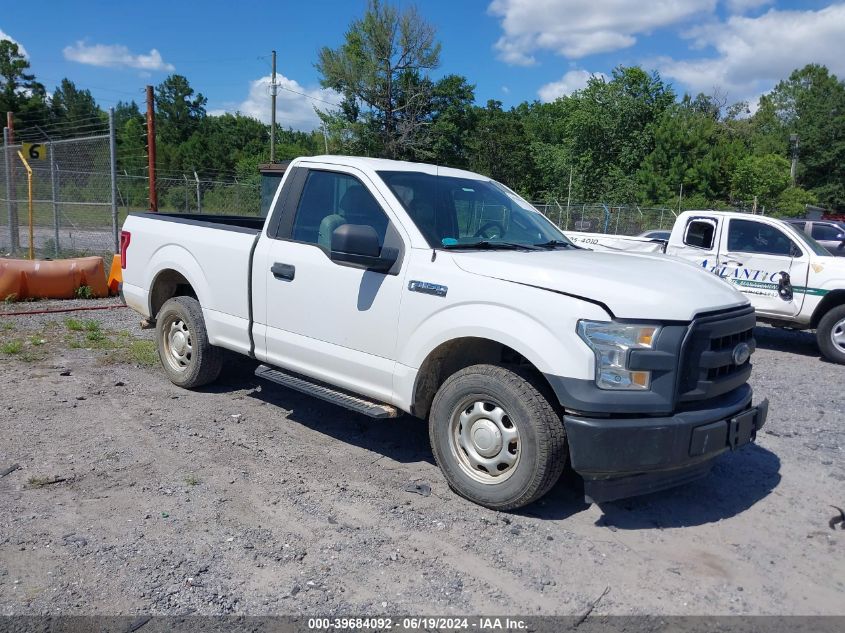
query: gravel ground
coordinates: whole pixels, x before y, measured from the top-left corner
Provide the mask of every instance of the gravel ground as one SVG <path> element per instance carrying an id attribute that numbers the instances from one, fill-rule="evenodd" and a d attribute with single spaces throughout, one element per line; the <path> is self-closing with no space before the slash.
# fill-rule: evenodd
<path id="1" fill-rule="evenodd" d="M 828 527 L 835 505 L 845 508 L 845 399 L 842 390 L 845 368 L 821 361 L 810 335 L 758 327 L 753 382 L 757 396 L 771 399 L 770 420 L 755 444 L 720 459 L 710 477 L 678 489 L 599 506 L 584 505 L 576 476 L 568 475 L 546 498 L 515 514 L 496 513 L 473 505 L 452 494 L 433 462 L 424 424 L 408 417 L 378 422 L 254 378 L 249 360 L 231 357 L 218 384 L 194 393 L 169 384 L 151 352 L 151 332 L 138 329 L 138 316 L 126 308 L 84 312 L 0 317 L 0 473 L 13 464 L 21 466 L 0 479 L 0 614 L 385 614 L 462 614 L 469 613 L 580 614 L 601 595 L 593 614 L 845 614 L 845 531 Z M 110 305 L 115 301 L 7 304 L 0 311 Z M 414 483 L 430 484 L 430 497 L 405 490 Z"/>

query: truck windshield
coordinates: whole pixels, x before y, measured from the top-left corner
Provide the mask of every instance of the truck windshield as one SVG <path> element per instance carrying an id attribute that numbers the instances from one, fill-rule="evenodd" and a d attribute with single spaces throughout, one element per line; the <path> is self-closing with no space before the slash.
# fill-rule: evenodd
<path id="1" fill-rule="evenodd" d="M 804 243 L 815 255 L 833 257 L 832 253 L 816 240 L 796 226 L 786 223 L 794 229 L 797 236 L 797 240 Z"/>
<path id="2" fill-rule="evenodd" d="M 420 172 L 400 171 L 379 171 L 379 175 L 398 199 L 432 248 L 489 248 L 497 245 L 538 250 L 532 247 L 542 246 L 547 248 L 572 247 L 572 243 L 549 221 L 528 203 L 506 187 L 496 181 L 432 175 Z"/>

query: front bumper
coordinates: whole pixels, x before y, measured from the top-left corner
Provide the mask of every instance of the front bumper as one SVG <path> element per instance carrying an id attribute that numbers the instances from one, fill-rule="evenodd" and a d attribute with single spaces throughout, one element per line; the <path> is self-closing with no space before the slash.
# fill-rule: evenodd
<path id="1" fill-rule="evenodd" d="M 768 411 L 768 400 L 752 407 L 752 389 L 746 385 L 730 393 L 707 401 L 707 408 L 687 409 L 665 417 L 617 418 L 598 418 L 564 414 L 564 423 L 569 443 L 572 468 L 584 478 L 586 499 L 591 502 L 603 502 L 653 492 L 688 482 L 706 475 L 712 466 L 715 457 L 729 450 L 734 450 L 755 439 L 756 433 L 765 423 Z"/>

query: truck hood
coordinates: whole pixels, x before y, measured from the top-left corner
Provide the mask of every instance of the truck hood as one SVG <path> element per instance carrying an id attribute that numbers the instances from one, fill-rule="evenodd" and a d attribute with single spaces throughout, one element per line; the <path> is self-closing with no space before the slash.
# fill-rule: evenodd
<path id="1" fill-rule="evenodd" d="M 687 262 L 660 254 L 613 253 L 567 249 L 537 252 L 515 251 L 479 251 L 451 253 L 457 266 L 469 273 L 563 293 L 603 304 L 618 318 L 691 321 L 698 313 L 746 305 L 747 299 L 723 280 Z"/>

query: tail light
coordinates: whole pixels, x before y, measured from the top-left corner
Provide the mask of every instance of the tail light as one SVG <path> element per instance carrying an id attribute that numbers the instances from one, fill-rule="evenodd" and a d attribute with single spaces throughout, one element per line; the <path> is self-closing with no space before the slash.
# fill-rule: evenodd
<path id="1" fill-rule="evenodd" d="M 121 268 L 126 270 L 127 258 L 127 252 L 131 239 L 131 233 L 127 231 L 123 230 L 120 235 L 120 246 Z"/>

